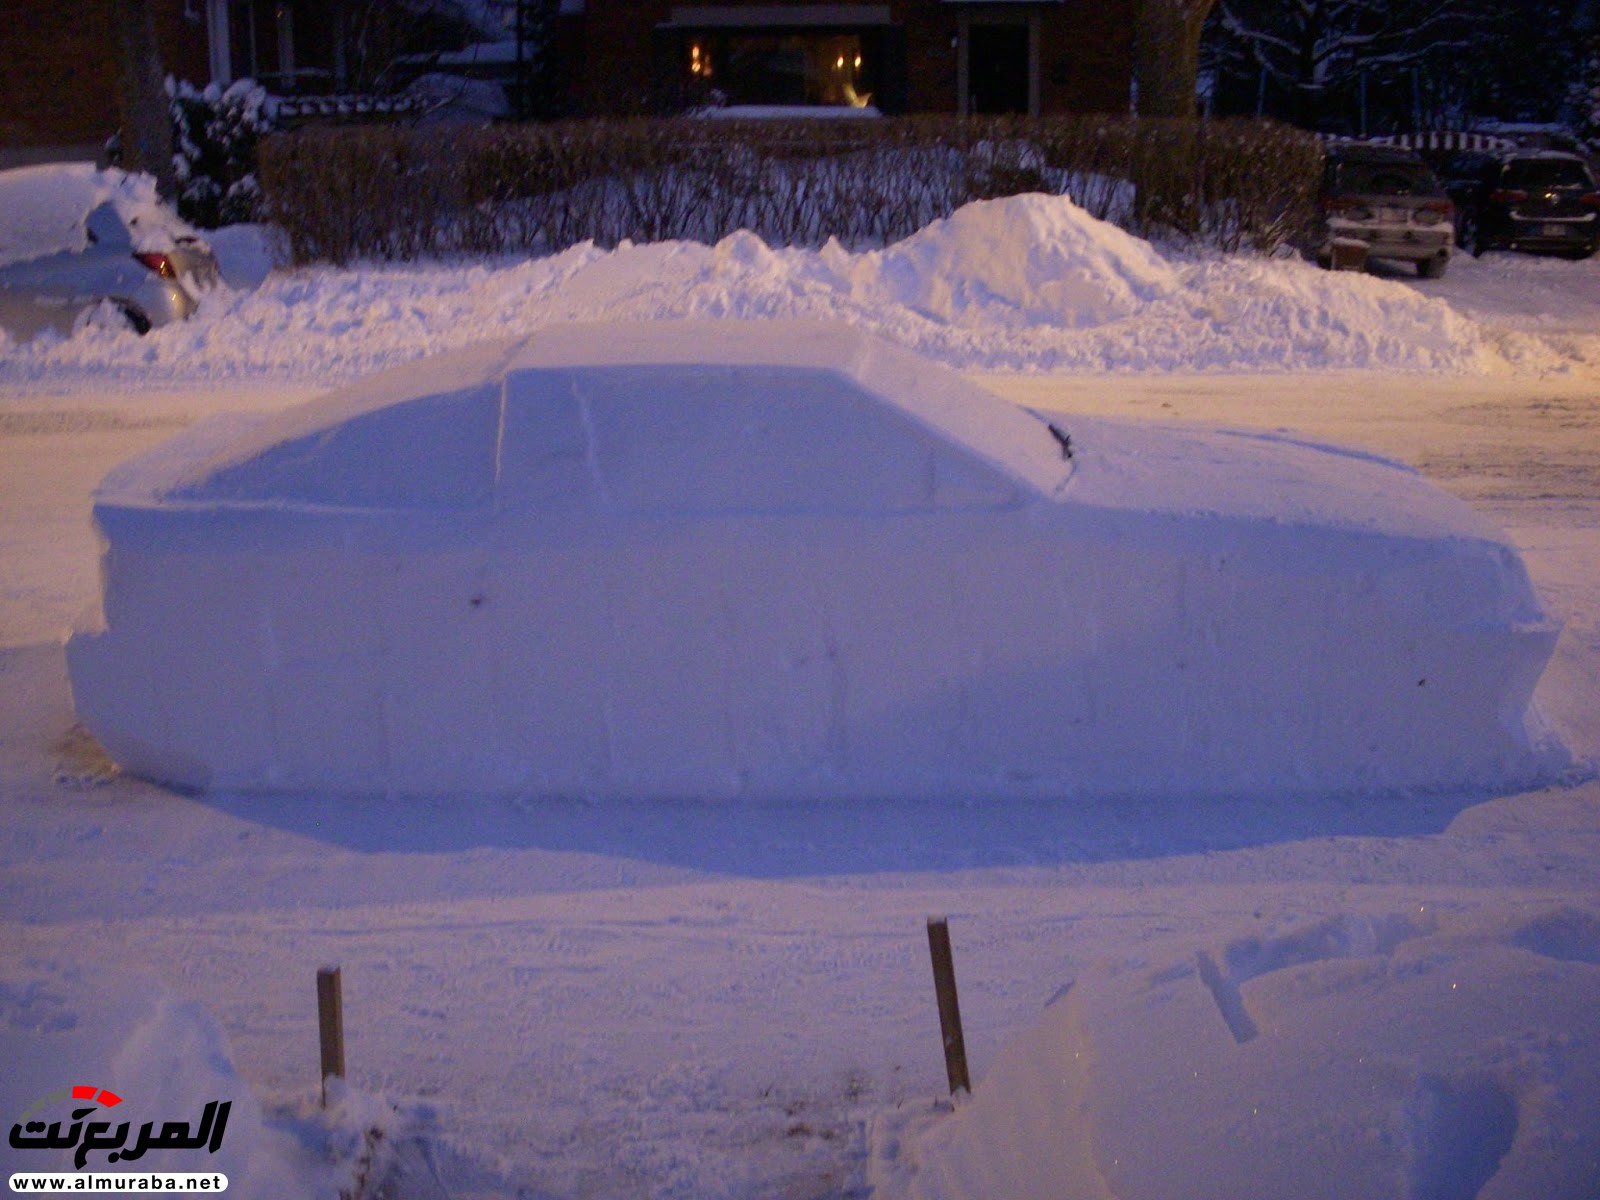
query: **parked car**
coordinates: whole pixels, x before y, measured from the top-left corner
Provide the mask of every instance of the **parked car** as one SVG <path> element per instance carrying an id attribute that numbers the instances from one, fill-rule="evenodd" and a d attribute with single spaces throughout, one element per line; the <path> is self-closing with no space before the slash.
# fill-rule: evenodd
<path id="1" fill-rule="evenodd" d="M 1411 261 L 1422 278 L 1438 278 L 1447 270 L 1452 249 L 1454 207 L 1439 179 L 1417 154 L 1405 149 L 1359 143 L 1335 143 L 1327 148 L 1320 199 L 1321 222 L 1311 247 L 1312 256 L 1324 268 L 1333 265 L 1337 248 L 1354 243 L 1365 248 L 1365 258 Z"/>
<path id="2" fill-rule="evenodd" d="M 1533 760 L 1523 715 L 1557 635 L 1512 547 L 1477 513 L 1401 465 L 1276 435 L 1026 412 L 948 370 L 840 323 L 710 321 L 550 326 L 517 343 L 488 343 L 406 365 L 278 414 L 222 413 L 115 470 L 96 492 L 94 516 L 103 535 L 102 604 L 69 639 L 67 658 L 77 716 L 126 771 L 186 788 L 429 794 L 506 793 L 639 798 L 1202 794 L 1438 785 L 1522 770 Z M 1248 739 L 1211 736 L 1218 719 L 1252 729 Z"/>
<path id="3" fill-rule="evenodd" d="M 109 320 L 125 324 L 139 333 L 192 315 L 201 295 L 218 281 L 218 265 L 208 245 L 154 198 L 153 186 L 140 187 L 134 177 L 69 167 L 28 168 L 0 173 L 0 327 L 24 340 L 48 328 L 69 335 L 90 321 Z"/>
<path id="4" fill-rule="evenodd" d="M 1588 164 L 1578 155 L 1556 151 L 1520 151 L 1495 154 L 1460 154 L 1446 167 L 1447 189 L 1458 207 L 1456 242 L 1475 256 L 1495 247 L 1564 255 L 1576 258 L 1589 257 L 1600 247 L 1600 189 Z"/>

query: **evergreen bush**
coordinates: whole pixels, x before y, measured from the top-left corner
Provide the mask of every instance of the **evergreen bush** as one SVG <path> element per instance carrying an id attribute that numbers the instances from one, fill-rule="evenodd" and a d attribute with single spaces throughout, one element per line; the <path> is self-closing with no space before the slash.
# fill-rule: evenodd
<path id="1" fill-rule="evenodd" d="M 274 127 L 273 101 L 264 88 L 250 79 L 242 79 L 223 89 L 214 83 L 199 91 L 190 84 L 168 78 L 167 85 L 174 130 L 174 157 L 178 186 L 177 206 L 181 216 L 198 227 L 211 228 L 259 219 L 262 192 L 255 172 L 259 140 Z"/>

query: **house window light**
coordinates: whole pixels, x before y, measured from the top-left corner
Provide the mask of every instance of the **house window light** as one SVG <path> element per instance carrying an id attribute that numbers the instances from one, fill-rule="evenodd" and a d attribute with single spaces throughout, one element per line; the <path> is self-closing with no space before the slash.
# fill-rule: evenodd
<path id="1" fill-rule="evenodd" d="M 716 87 L 732 105 L 869 107 L 876 85 L 871 50 L 856 31 L 738 30 L 699 32 L 685 41 L 682 61 L 687 67 L 686 83 L 705 85 L 715 76 Z"/>

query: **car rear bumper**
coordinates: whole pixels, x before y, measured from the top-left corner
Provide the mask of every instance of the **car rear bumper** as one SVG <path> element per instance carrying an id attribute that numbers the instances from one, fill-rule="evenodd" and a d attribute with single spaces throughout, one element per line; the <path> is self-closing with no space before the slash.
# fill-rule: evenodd
<path id="1" fill-rule="evenodd" d="M 1316 257 L 1322 261 L 1332 257 L 1334 237 L 1362 242 L 1367 246 L 1368 257 L 1409 261 L 1421 261 L 1439 258 L 1448 259 L 1453 243 L 1452 231 L 1447 227 L 1441 230 L 1409 231 L 1341 229 L 1327 237 L 1316 251 Z"/>
<path id="2" fill-rule="evenodd" d="M 1558 218 L 1540 219 L 1534 218 L 1512 219 L 1503 233 L 1503 241 L 1512 248 L 1534 251 L 1593 251 L 1600 242 L 1600 222 L 1591 216 L 1583 219 Z"/>
<path id="3" fill-rule="evenodd" d="M 141 311 L 153 327 L 189 318 L 197 310 L 198 302 L 178 281 L 155 277 L 137 290 L 130 302 Z"/>

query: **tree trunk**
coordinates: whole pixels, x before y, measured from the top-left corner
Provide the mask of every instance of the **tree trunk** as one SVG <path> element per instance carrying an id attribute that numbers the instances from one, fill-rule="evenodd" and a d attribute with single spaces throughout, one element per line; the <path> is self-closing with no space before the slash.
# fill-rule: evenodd
<path id="1" fill-rule="evenodd" d="M 159 194 L 170 200 L 176 193 L 171 116 L 149 0 L 109 0 L 117 66 L 123 164 L 125 170 L 146 172 L 155 177 Z"/>
<path id="2" fill-rule="evenodd" d="M 521 51 L 515 111 L 519 119 L 537 118 L 544 119 L 559 115 L 562 105 L 559 86 L 560 64 L 558 56 L 557 35 L 561 0 L 518 0 L 517 13 Z"/>
<path id="3" fill-rule="evenodd" d="M 1195 117 L 1200 40 L 1206 17 L 1215 0 L 1137 0 L 1134 73 L 1137 87 L 1137 114 L 1143 117 L 1188 118 Z"/>
<path id="4" fill-rule="evenodd" d="M 1163 129 L 1147 126 L 1141 137 L 1143 152 L 1134 167 L 1135 210 L 1138 227 L 1145 232 L 1164 227 L 1192 233 L 1199 218 L 1197 94 L 1199 47 L 1203 24 L 1215 0 L 1136 0 L 1135 78 L 1137 87 L 1137 114 L 1142 118 L 1165 123 Z"/>

